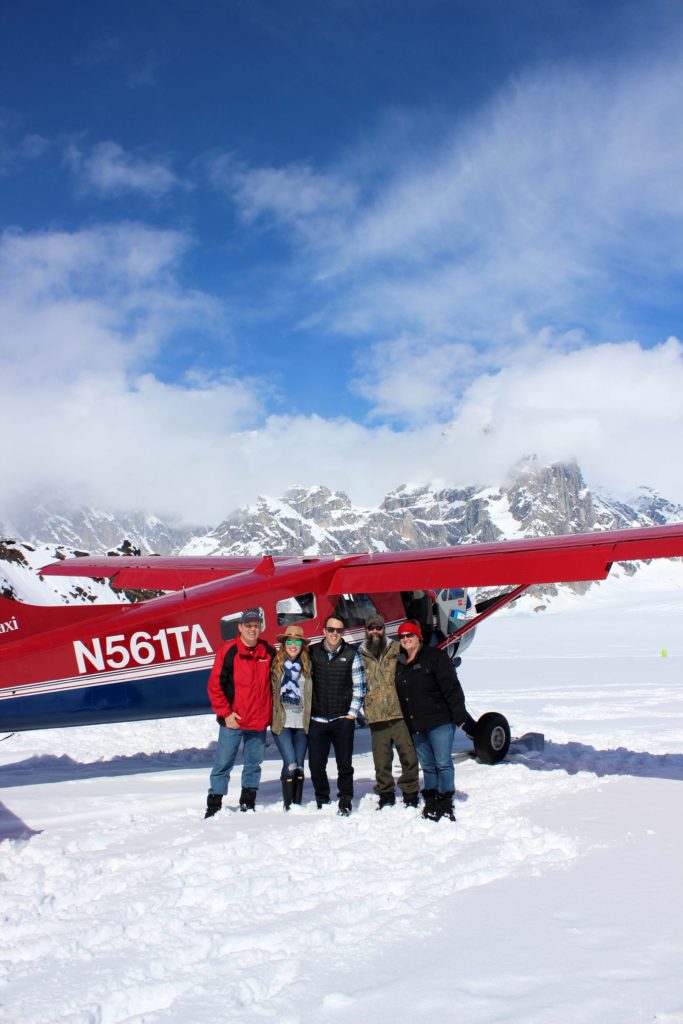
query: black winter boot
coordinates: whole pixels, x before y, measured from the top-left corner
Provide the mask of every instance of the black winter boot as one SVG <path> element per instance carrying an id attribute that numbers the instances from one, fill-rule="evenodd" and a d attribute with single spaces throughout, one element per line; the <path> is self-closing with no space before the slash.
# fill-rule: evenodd
<path id="1" fill-rule="evenodd" d="M 443 817 L 451 821 L 455 822 L 456 820 L 453 810 L 453 805 L 454 791 L 443 793 L 437 794 L 437 805 L 438 815 L 437 820 L 439 820 Z"/>
<path id="2" fill-rule="evenodd" d="M 379 799 L 378 804 L 376 809 L 381 810 L 386 807 L 395 805 L 395 793 L 379 793 Z"/>
<path id="3" fill-rule="evenodd" d="M 303 769 L 298 769 L 295 776 L 294 793 L 292 802 L 295 804 L 301 805 L 303 796 L 304 778 L 304 773 Z"/>
<path id="4" fill-rule="evenodd" d="M 409 793 L 404 792 L 402 796 L 402 801 L 405 806 L 417 808 L 419 804 L 419 792 Z"/>
<path id="5" fill-rule="evenodd" d="M 249 810 L 255 811 L 255 804 L 257 789 L 251 788 L 242 788 L 240 798 L 240 811 L 245 812 Z"/>
<path id="6" fill-rule="evenodd" d="M 281 779 L 284 810 L 288 811 L 294 800 L 296 781 L 296 777 L 293 773 Z"/>
<path id="7" fill-rule="evenodd" d="M 204 817 L 206 819 L 215 815 L 222 807 L 222 795 L 218 794 L 209 793 L 207 797 L 207 805 Z"/>
<path id="8" fill-rule="evenodd" d="M 348 796 L 340 796 L 338 803 L 338 814 L 341 816 L 349 816 L 352 811 L 352 799 Z"/>
<path id="9" fill-rule="evenodd" d="M 422 818 L 430 820 L 437 821 L 439 818 L 437 806 L 438 792 L 434 789 L 423 789 L 422 793 L 424 800 L 424 804 L 422 812 Z"/>

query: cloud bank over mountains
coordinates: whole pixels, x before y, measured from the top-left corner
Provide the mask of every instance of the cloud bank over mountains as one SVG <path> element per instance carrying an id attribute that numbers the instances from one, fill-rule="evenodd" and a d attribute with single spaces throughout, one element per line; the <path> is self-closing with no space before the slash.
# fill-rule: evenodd
<path id="1" fill-rule="evenodd" d="M 70 493 L 75 501 L 125 508 L 140 507 L 189 521 L 209 521 L 265 492 L 278 493 L 295 484 L 342 488 L 358 503 L 373 503 L 400 481 L 499 482 L 521 454 L 535 452 L 543 462 L 577 459 L 592 484 L 626 495 L 642 482 L 683 500 L 683 407 L 682 284 L 683 74 L 677 22 L 669 38 L 635 59 L 629 49 L 600 58 L 538 64 L 502 82 L 472 109 L 396 106 L 360 127 L 354 141 L 328 150 L 266 161 L 224 146 L 202 152 L 174 152 L 157 142 L 133 145 L 110 135 L 64 133 L 51 139 L 8 116 L 0 124 L 0 171 L 7 177 L 27 163 L 51 162 L 71 190 L 74 210 L 60 222 L 6 227 L 0 235 L 0 431 L 13 445 L 2 476 L 4 506 L 34 490 Z M 111 48 L 92 68 L 109 66 L 121 48 Z"/>

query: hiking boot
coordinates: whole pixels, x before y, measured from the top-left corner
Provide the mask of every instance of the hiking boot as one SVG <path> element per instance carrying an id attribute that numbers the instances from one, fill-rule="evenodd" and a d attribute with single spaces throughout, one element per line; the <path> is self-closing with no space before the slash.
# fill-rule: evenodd
<path id="1" fill-rule="evenodd" d="M 222 800 L 223 798 L 221 794 L 217 794 L 209 793 L 207 797 L 207 805 L 204 817 L 206 819 L 215 815 L 222 807 Z"/>
<path id="2" fill-rule="evenodd" d="M 352 801 L 351 797 L 345 796 L 340 796 L 338 803 L 338 814 L 341 816 L 349 816 L 352 811 Z"/>
<path id="3" fill-rule="evenodd" d="M 402 801 L 405 806 L 417 808 L 419 805 L 419 794 L 417 791 L 413 793 L 403 793 L 402 797 Z"/>
<path id="4" fill-rule="evenodd" d="M 240 811 L 245 812 L 249 810 L 255 811 L 255 804 L 257 789 L 253 788 L 242 788 L 239 801 Z"/>
<path id="5" fill-rule="evenodd" d="M 379 799 L 378 804 L 376 809 L 381 810 L 386 807 L 395 805 L 395 793 L 379 793 Z"/>
<path id="6" fill-rule="evenodd" d="M 316 797 L 316 806 L 319 811 L 323 806 L 328 805 L 332 802 L 329 797 L 325 798 L 321 797 Z"/>
<path id="7" fill-rule="evenodd" d="M 437 791 L 433 789 L 422 789 L 422 795 L 424 799 L 424 804 L 422 812 L 422 818 L 435 821 L 439 820 L 437 801 L 439 795 Z"/>
<path id="8" fill-rule="evenodd" d="M 439 820 L 443 817 L 453 822 L 457 821 L 453 810 L 453 803 L 454 793 L 452 790 L 451 792 L 441 793 L 437 795 L 437 809 L 438 815 L 437 820 Z"/>

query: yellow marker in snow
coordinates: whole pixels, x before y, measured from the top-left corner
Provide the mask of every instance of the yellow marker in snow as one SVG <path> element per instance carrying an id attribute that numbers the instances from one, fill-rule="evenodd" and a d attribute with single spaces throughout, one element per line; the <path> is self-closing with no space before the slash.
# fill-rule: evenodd
<path id="1" fill-rule="evenodd" d="M 667 657 L 667 651 L 664 647 L 661 651 L 661 656 L 663 657 Z"/>

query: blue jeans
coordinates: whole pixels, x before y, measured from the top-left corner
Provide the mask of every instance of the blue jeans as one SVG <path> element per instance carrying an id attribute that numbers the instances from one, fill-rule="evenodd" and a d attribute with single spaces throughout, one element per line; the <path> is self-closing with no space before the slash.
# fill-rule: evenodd
<path id="1" fill-rule="evenodd" d="M 440 793 L 452 793 L 455 789 L 452 750 L 455 727 L 454 723 L 450 722 L 419 732 L 413 733 L 413 740 L 418 759 L 423 772 L 425 789 L 436 790 Z"/>
<path id="2" fill-rule="evenodd" d="M 273 738 L 283 760 L 283 766 L 280 779 L 288 778 L 296 768 L 303 769 L 305 756 L 308 744 L 308 737 L 303 728 L 297 728 L 283 727 L 279 734 L 272 733 Z"/>
<path id="3" fill-rule="evenodd" d="M 261 766 L 265 752 L 266 730 L 253 730 L 231 729 L 221 725 L 210 780 L 209 793 L 226 796 L 231 772 L 234 765 L 240 744 L 243 740 L 243 764 L 241 782 L 243 788 L 258 789 L 261 773 Z"/>

